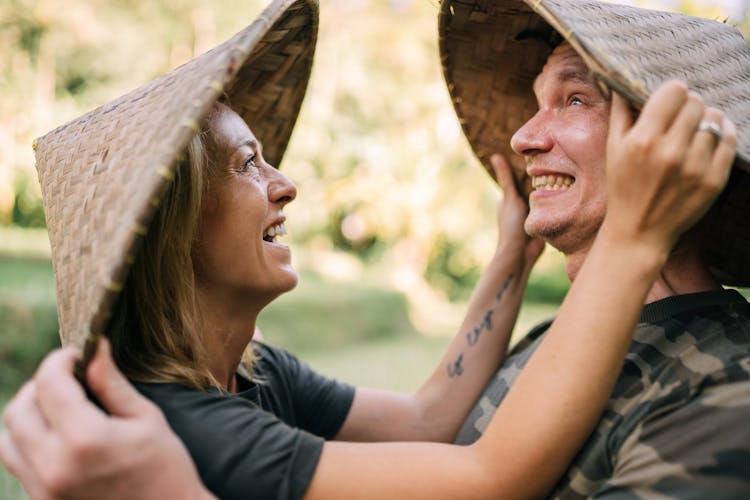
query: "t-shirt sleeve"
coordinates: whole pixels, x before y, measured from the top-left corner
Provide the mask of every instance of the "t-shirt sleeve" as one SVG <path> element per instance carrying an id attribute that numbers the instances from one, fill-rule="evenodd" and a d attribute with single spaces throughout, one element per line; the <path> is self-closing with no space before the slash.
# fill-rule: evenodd
<path id="1" fill-rule="evenodd" d="M 269 383 L 278 385 L 272 389 L 271 397 L 282 395 L 289 399 L 283 404 L 293 412 L 293 425 L 329 440 L 334 438 L 346 419 L 353 401 L 355 389 L 349 385 L 321 375 L 290 353 L 282 349 L 262 344 L 257 344 L 260 350 L 259 371 L 262 377 L 269 377 Z"/>
<path id="2" fill-rule="evenodd" d="M 173 384 L 137 384 L 139 390 L 160 406 L 172 428 L 186 445 L 207 488 L 223 500 L 240 499 L 301 499 L 311 480 L 324 443 L 323 439 L 300 429 L 292 428 L 273 415 L 240 398 L 230 397 L 213 390 L 202 392 Z"/>
<path id="3" fill-rule="evenodd" d="M 593 496 L 600 499 L 619 498 L 696 498 L 729 499 L 750 498 L 750 382 L 746 380 L 706 388 L 688 403 L 670 410 L 666 409 L 641 421 L 625 440 L 613 458 L 613 474 Z"/>

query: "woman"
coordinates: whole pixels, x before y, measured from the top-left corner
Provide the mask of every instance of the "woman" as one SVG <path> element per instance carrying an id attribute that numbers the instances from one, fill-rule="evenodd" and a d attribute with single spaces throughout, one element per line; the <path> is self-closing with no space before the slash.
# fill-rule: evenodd
<path id="1" fill-rule="evenodd" d="M 436 371 L 414 396 L 351 388 L 316 376 L 289 354 L 258 344 L 256 359 L 243 365 L 259 311 L 278 295 L 293 288 L 297 279 L 287 247 L 275 240 L 284 230 L 283 208 L 297 196 L 295 186 L 264 159 L 262 143 L 252 133 L 231 93 L 226 105 L 211 103 L 200 133 L 189 144 L 187 158 L 179 163 L 167 193 L 155 198 L 159 208 L 138 253 L 129 259 L 127 282 L 109 287 L 117 301 L 106 327 L 119 368 L 161 409 L 192 455 L 205 486 L 221 498 L 267 497 L 312 498 L 485 498 L 541 496 L 550 489 L 597 420 L 619 370 L 642 300 L 679 234 L 700 216 L 725 182 L 733 152 L 732 124 L 724 123 L 727 139 L 710 145 L 710 167 L 701 171 L 697 182 L 676 182 L 696 176 L 687 160 L 677 168 L 664 168 L 655 152 L 650 168 L 638 168 L 643 188 L 629 193 L 610 189 L 612 205 L 595 244 L 549 333 L 478 443 L 465 447 L 423 441 L 450 441 L 472 403 L 504 353 L 529 270 L 541 250 L 540 241 L 526 241 L 521 229 L 525 210 L 505 161 L 494 158 L 495 173 L 506 194 L 499 213 L 501 232 L 497 252 L 477 287 L 466 319 Z M 629 181 L 633 167 L 627 150 L 609 165 L 610 187 Z M 627 123 L 631 112 L 624 100 L 614 96 L 613 123 Z M 5 438 L 2 459 L 18 472 L 23 461 Z M 632 130 L 632 122 L 613 131 L 615 145 Z M 676 88 L 668 85 L 653 95 L 652 102 L 660 102 Z M 19 420 L 10 415 L 8 428 L 18 430 Z M 693 136 L 695 127 L 671 133 Z M 641 119 L 649 119 L 652 108 L 647 103 Z M 603 306 L 615 300 L 621 305 L 613 311 Z M 632 248 L 639 248 L 641 258 L 632 261 Z M 648 215 L 635 208 L 652 207 Z M 664 131 L 665 148 L 672 136 Z M 355 441 L 393 441 L 362 444 Z M 617 291 L 605 285 L 617 282 Z"/>

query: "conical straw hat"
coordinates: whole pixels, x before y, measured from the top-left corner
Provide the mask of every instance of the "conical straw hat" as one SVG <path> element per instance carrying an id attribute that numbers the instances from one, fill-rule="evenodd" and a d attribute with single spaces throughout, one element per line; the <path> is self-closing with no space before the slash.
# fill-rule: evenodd
<path id="1" fill-rule="evenodd" d="M 707 257 L 715 275 L 725 284 L 750 284 L 750 225 L 744 224 L 750 191 L 750 183 L 745 172 L 750 170 L 750 49 L 737 29 L 724 23 L 686 15 L 589 0 L 442 0 L 439 19 L 440 50 L 444 76 L 456 111 L 465 134 L 482 164 L 491 175 L 490 155 L 496 152 L 504 154 L 512 164 L 518 181 L 527 192 L 530 188 L 523 159 L 512 151 L 509 138 L 538 110 L 531 86 L 554 46 L 562 40 L 567 40 L 583 59 L 601 85 L 619 91 L 639 107 L 660 84 L 669 79 L 682 79 L 708 103 L 720 109 L 738 126 L 738 143 L 735 171 L 728 187 L 712 209 L 713 224 L 704 224 L 709 242 Z"/>
<path id="2" fill-rule="evenodd" d="M 36 141 L 36 166 L 39 174 L 56 282 L 57 307 L 62 344 L 80 346 L 104 332 L 112 307 L 122 287 L 141 240 L 172 178 L 176 162 L 198 129 L 198 125 L 219 98 L 225 93 L 231 107 L 245 119 L 264 146 L 264 155 L 271 164 L 278 165 L 282 158 L 306 91 L 317 37 L 318 0 L 273 0 L 257 20 L 227 41 L 169 73 L 54 130 Z"/>

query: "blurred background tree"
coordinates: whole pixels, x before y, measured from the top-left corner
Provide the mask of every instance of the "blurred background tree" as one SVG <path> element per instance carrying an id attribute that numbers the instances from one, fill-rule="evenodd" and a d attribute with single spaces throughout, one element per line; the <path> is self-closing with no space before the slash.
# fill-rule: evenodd
<path id="1" fill-rule="evenodd" d="M 325 0 L 322 7 L 318 49 L 309 90 L 283 169 L 300 186 L 300 197 L 287 210 L 297 266 L 334 283 L 355 283 L 365 281 L 404 294 L 410 321 L 416 330 L 445 333 L 458 321 L 458 314 L 495 242 L 494 209 L 498 193 L 472 154 L 460 130 L 441 76 L 436 37 L 437 0 Z M 35 137 L 179 65 L 230 36 L 253 19 L 266 3 L 260 0 L 65 0 L 5 0 L 0 6 L 0 96 L 0 227 L 44 228 L 44 220 L 31 143 Z M 666 1 L 637 3 L 724 19 L 748 30 L 747 1 Z M 559 255 L 548 249 L 533 280 L 532 294 L 538 302 L 556 303 L 567 289 Z M 24 253 L 24 232 L 4 230 L 0 253 Z"/>
<path id="2" fill-rule="evenodd" d="M 286 210 L 297 267 L 337 286 L 366 282 L 403 295 L 410 325 L 417 331 L 445 334 L 457 323 L 464 303 L 495 243 L 494 213 L 498 192 L 471 153 L 453 113 L 440 69 L 436 35 L 437 0 L 323 0 L 318 48 L 309 90 L 283 169 L 300 187 L 300 198 Z M 0 6 L 0 102 L 0 255 L 5 255 L 5 267 L 15 267 L 8 259 L 30 254 L 45 261 L 43 237 L 17 228 L 44 228 L 44 218 L 31 145 L 33 138 L 171 69 L 221 42 L 253 19 L 267 2 L 260 0 L 52 0 L 6 0 Z M 666 1 L 637 3 L 717 18 L 748 28 L 747 1 Z M 560 256 L 549 248 L 533 277 L 530 298 L 533 302 L 556 304 L 567 289 Z M 0 282 L 12 290 L 7 273 L 0 275 Z M 17 307 L 18 296 L 4 299 Z"/>
<path id="3" fill-rule="evenodd" d="M 301 352 L 317 369 L 353 382 L 412 390 L 436 360 L 448 334 L 458 325 L 465 301 L 495 243 L 495 206 L 499 193 L 475 159 L 459 128 L 440 70 L 436 31 L 437 0 L 322 0 L 319 40 L 309 91 L 282 168 L 299 186 L 299 198 L 286 209 L 295 264 L 304 273 L 300 289 L 272 304 L 260 319 L 268 339 Z M 32 371 L 43 354 L 58 343 L 52 272 L 31 143 L 34 138 L 202 53 L 247 25 L 267 3 L 261 0 L 1 0 L 0 5 L 0 177 L 0 405 Z M 517 334 L 542 317 L 552 314 L 568 287 L 560 255 L 548 248 L 532 277 Z M 631 3 L 726 20 L 749 34 L 748 0 L 647 0 Z M 0 470 L 0 498 L 21 498 L 17 485 Z"/>

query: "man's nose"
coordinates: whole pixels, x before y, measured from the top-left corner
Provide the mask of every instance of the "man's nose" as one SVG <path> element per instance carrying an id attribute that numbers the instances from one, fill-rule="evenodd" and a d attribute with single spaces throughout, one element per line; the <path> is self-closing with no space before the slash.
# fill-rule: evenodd
<path id="1" fill-rule="evenodd" d="M 510 141 L 512 149 L 518 154 L 522 156 L 529 156 L 550 150 L 552 147 L 552 138 L 549 132 L 549 117 L 545 111 L 540 110 L 514 133 Z"/>

